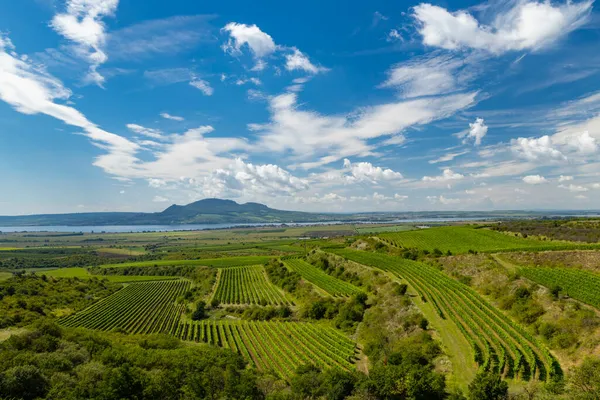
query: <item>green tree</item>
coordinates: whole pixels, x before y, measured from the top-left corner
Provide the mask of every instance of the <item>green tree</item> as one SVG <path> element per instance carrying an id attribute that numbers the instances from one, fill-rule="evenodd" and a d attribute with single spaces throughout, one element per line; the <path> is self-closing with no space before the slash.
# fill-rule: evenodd
<path id="1" fill-rule="evenodd" d="M 581 365 L 581 366 L 574 370 L 571 379 L 571 386 L 572 384 L 574 394 L 581 399 L 600 399 L 600 358 L 586 358 Z"/>
<path id="2" fill-rule="evenodd" d="M 196 306 L 196 310 L 193 312 L 192 316 L 192 320 L 196 320 L 194 321 L 205 319 L 206 317 L 206 303 L 203 301 L 199 301 Z"/>
<path id="3" fill-rule="evenodd" d="M 508 383 L 502 380 L 500 375 L 487 372 L 483 372 L 478 374 L 477 374 L 473 381 L 469 384 L 469 399 L 474 400 L 503 400 L 508 398 Z"/>
<path id="4" fill-rule="evenodd" d="M 0 393 L 8 398 L 23 399 L 28 400 L 44 396 L 48 389 L 48 382 L 41 372 L 37 367 L 30 365 L 24 365 L 11 368 L 0 375 Z"/>

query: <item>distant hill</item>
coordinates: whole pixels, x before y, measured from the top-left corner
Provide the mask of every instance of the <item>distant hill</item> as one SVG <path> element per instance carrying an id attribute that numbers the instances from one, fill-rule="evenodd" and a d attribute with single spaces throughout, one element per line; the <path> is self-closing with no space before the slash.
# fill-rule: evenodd
<path id="1" fill-rule="evenodd" d="M 155 213 L 130 213 L 108 212 L 61 214 L 50 214 L 19 216 L 0 216 L 0 226 L 38 226 L 61 225 L 74 226 L 97 225 L 150 225 L 155 224 L 164 225 L 187 224 L 247 223 L 281 223 L 322 221 L 334 219 L 334 215 L 316 214 L 303 212 L 276 210 L 262 204 L 252 202 L 241 204 L 231 200 L 208 198 L 186 205 L 173 205 L 161 212 Z"/>

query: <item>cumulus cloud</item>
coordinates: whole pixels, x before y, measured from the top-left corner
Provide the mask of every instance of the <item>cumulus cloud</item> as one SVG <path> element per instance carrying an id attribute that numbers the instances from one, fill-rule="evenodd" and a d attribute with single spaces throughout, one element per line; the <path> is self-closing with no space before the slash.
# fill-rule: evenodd
<path id="1" fill-rule="evenodd" d="M 424 176 L 421 181 L 428 182 L 444 182 L 451 181 L 460 180 L 464 179 L 464 175 L 452 171 L 451 169 L 447 168 L 448 169 L 444 169 L 442 174 L 443 175 L 431 177 L 433 176 Z"/>
<path id="2" fill-rule="evenodd" d="M 396 193 L 395 195 L 394 193 L 394 199 L 399 201 L 403 201 L 409 198 L 409 196 L 405 195 L 401 195 Z"/>
<path id="3" fill-rule="evenodd" d="M 445 8 L 425 3 L 415 6 L 413 15 L 418 25 L 418 30 L 423 39 L 425 45 L 451 50 L 468 48 L 486 51 L 498 54 L 510 51 L 527 50 L 536 50 L 550 45 L 565 35 L 581 26 L 586 20 L 592 8 L 593 1 L 568 2 L 558 5 L 548 2 L 529 1 L 525 0 L 507 3 L 511 6 L 499 11 L 489 25 L 482 24 L 466 10 L 451 12 Z"/>
<path id="4" fill-rule="evenodd" d="M 544 159 L 563 160 L 567 159 L 561 152 L 554 147 L 551 138 L 547 135 L 537 138 L 520 138 L 511 140 L 511 148 L 514 153 L 521 157 L 531 161 L 535 161 L 539 159 L 546 160 Z"/>
<path id="5" fill-rule="evenodd" d="M 450 205 L 457 204 L 461 203 L 461 199 L 455 198 L 449 198 L 445 197 L 442 195 L 438 196 L 427 196 L 426 198 L 430 203 L 435 204 L 439 203 L 445 205 Z"/>
<path id="6" fill-rule="evenodd" d="M 264 32 L 256 25 L 249 25 L 232 22 L 225 26 L 222 30 L 228 33 L 230 37 L 228 41 L 223 47 L 224 51 L 234 54 L 241 53 L 243 47 L 247 47 L 255 57 L 259 59 L 268 55 L 276 51 L 277 48 L 274 41 L 271 36 Z"/>
<path id="7" fill-rule="evenodd" d="M 349 175 L 345 175 L 345 180 L 348 182 L 360 182 L 367 181 L 375 183 L 379 181 L 384 181 L 399 180 L 403 178 L 401 173 L 392 170 L 374 166 L 370 163 L 366 162 L 352 163 L 349 159 L 344 159 L 344 168 L 348 171 Z"/>
<path id="8" fill-rule="evenodd" d="M 192 86 L 201 91 L 204 95 L 209 96 L 210 96 L 214 93 L 214 89 L 210 86 L 210 83 L 205 80 L 194 78 L 188 83 Z"/>
<path id="9" fill-rule="evenodd" d="M 50 25 L 55 31 L 67 39 L 75 43 L 76 47 L 76 53 L 84 58 L 91 64 L 87 75 L 86 80 L 101 86 L 105 79 L 97 70 L 100 65 L 106 62 L 108 58 L 104 50 L 107 36 L 106 31 L 106 27 L 103 21 L 104 17 L 113 16 L 118 6 L 119 0 L 67 0 L 65 13 L 56 14 L 53 18 Z"/>
<path id="10" fill-rule="evenodd" d="M 542 176 L 538 175 L 528 175 L 530 176 L 526 176 L 521 180 L 526 183 L 531 185 L 535 185 L 545 183 L 547 182 L 546 178 Z"/>
<path id="11" fill-rule="evenodd" d="M 167 119 L 182 122 L 180 121 L 184 121 L 184 118 L 179 116 L 175 116 L 168 113 L 162 113 L 159 115 L 163 118 Z"/>
<path id="12" fill-rule="evenodd" d="M 464 143 L 470 140 L 474 140 L 474 144 L 477 146 L 481 145 L 482 138 L 486 136 L 488 130 L 488 126 L 484 122 L 484 118 L 476 118 L 475 123 L 469 123 L 469 130 L 465 136 Z"/>
<path id="13" fill-rule="evenodd" d="M 558 179 L 559 182 L 572 181 L 574 179 L 573 176 L 570 176 L 560 175 Z"/>
<path id="14" fill-rule="evenodd" d="M 292 48 L 293 52 L 285 56 L 286 60 L 285 68 L 289 71 L 298 70 L 306 72 L 310 74 L 315 74 L 328 71 L 328 69 L 320 66 L 315 66 L 306 55 L 296 48 Z"/>

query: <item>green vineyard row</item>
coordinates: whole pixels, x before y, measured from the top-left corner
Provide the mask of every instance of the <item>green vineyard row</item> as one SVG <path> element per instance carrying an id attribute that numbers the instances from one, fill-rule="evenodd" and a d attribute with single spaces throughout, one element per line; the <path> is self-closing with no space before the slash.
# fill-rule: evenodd
<path id="1" fill-rule="evenodd" d="M 185 306 L 176 304 L 176 299 L 190 287 L 190 282 L 183 280 L 163 281 L 130 284 L 114 294 L 84 310 L 78 313 L 64 318 L 59 321 L 63 326 L 72 327 L 81 327 L 106 331 L 117 329 L 132 333 L 138 333 L 142 334 L 170 332 L 179 322 Z"/>
<path id="2" fill-rule="evenodd" d="M 271 371 L 286 379 L 290 378 L 298 366 L 308 364 L 314 364 L 323 368 L 337 367 L 346 370 L 354 369 L 356 346 L 350 339 L 334 329 L 311 323 L 289 322 L 227 321 L 204 320 L 180 323 L 177 328 L 172 334 L 183 340 L 201 342 L 228 348 L 240 354 L 248 361 L 259 369 L 265 371 Z"/>
<path id="3" fill-rule="evenodd" d="M 519 273 L 523 276 L 533 281 L 549 288 L 560 287 L 564 293 L 575 299 L 600 309 L 600 275 L 588 271 L 572 268 L 527 267 L 519 269 Z"/>
<path id="4" fill-rule="evenodd" d="M 264 267 L 260 266 L 247 266 L 232 268 L 220 269 L 219 272 L 215 291 L 213 295 L 213 299 L 217 299 L 220 303 L 231 304 L 242 304 L 281 305 L 292 304 L 281 291 L 267 279 Z"/>
<path id="5" fill-rule="evenodd" d="M 140 267 L 165 266 L 182 266 L 186 265 L 197 266 L 210 266 L 219 268 L 223 268 L 236 266 L 264 264 L 270 260 L 273 256 L 243 256 L 239 257 L 228 257 L 209 259 L 187 260 L 156 260 L 148 261 L 130 262 L 115 264 L 109 264 L 101 265 L 101 267 L 111 268 Z"/>
<path id="6" fill-rule="evenodd" d="M 600 248 L 599 244 L 583 244 L 563 242 L 544 241 L 532 239 L 526 239 L 492 231 L 487 229 L 476 229 L 468 227 L 462 227 L 450 226 L 417 230 L 404 232 L 382 233 L 377 236 L 384 242 L 398 247 L 415 248 L 431 251 L 438 249 L 445 253 L 449 251 L 455 254 L 466 253 L 473 249 L 479 252 L 496 252 L 526 250 L 537 250 L 535 251 L 566 249 L 595 249 Z"/>
<path id="7" fill-rule="evenodd" d="M 299 258 L 283 258 L 284 264 L 290 269 L 298 273 L 306 280 L 330 294 L 334 296 L 349 296 L 354 294 L 360 292 L 360 289 L 349 283 L 340 280 L 326 273 L 322 270 L 314 266 Z"/>
<path id="8" fill-rule="evenodd" d="M 419 294 L 423 301 L 430 302 L 441 318 L 452 320 L 463 334 L 472 347 L 475 362 L 484 370 L 488 370 L 502 374 L 506 377 L 513 377 L 525 380 L 536 378 L 540 380 L 562 379 L 562 371 L 560 365 L 544 346 L 540 345 L 534 337 L 513 321 L 487 302 L 471 288 L 449 277 L 435 268 L 425 264 L 387 255 L 347 249 L 336 250 L 332 248 L 330 252 L 362 264 L 388 271 L 407 280 Z"/>

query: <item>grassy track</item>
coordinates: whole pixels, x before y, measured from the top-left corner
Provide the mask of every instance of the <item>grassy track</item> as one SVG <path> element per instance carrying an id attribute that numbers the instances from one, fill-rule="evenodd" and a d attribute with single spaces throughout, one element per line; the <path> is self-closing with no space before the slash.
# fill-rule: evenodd
<path id="1" fill-rule="evenodd" d="M 349 283 L 340 280 L 329 275 L 322 270 L 298 258 L 283 259 L 284 264 L 290 269 L 299 273 L 302 277 L 304 279 L 333 296 L 348 296 L 360 292 L 360 289 Z"/>
<path id="2" fill-rule="evenodd" d="M 8 272 L 0 272 L 0 281 L 3 281 L 8 279 L 12 277 L 12 273 Z"/>
<path id="3" fill-rule="evenodd" d="M 291 303 L 280 290 L 267 279 L 264 267 L 260 265 L 256 266 L 246 266 L 231 268 L 220 269 L 217 283 L 213 298 L 224 304 L 250 304 L 273 305 L 283 305 Z"/>
<path id="4" fill-rule="evenodd" d="M 345 336 L 334 329 L 311 323 L 287 322 L 227 321 L 205 320 L 181 323 L 174 335 L 183 340 L 203 342 L 227 348 L 239 353 L 251 363 L 261 370 L 271 370 L 286 379 L 290 378 L 298 366 L 311 363 L 324 368 L 336 367 L 347 370 L 354 370 L 356 344 Z"/>
<path id="5" fill-rule="evenodd" d="M 59 320 L 60 324 L 70 327 L 81 327 L 106 331 L 117 329 L 123 330 L 129 333 L 171 333 L 179 322 L 184 306 L 175 303 L 176 299 L 188 289 L 190 285 L 189 281 L 179 280 L 177 281 L 164 281 L 130 284 L 116 293 L 96 303 L 90 307 L 78 313 Z"/>
<path id="6" fill-rule="evenodd" d="M 559 249 L 596 248 L 600 248 L 600 244 L 585 244 L 551 241 L 543 241 L 531 239 L 525 239 L 485 229 L 476 229 L 469 227 L 461 227 L 452 226 L 417 230 L 408 232 L 384 233 L 378 235 L 383 241 L 399 247 L 410 248 L 416 248 L 431 251 L 438 249 L 444 252 L 450 251 L 454 254 L 466 253 L 470 250 L 481 252 L 493 252 L 527 250 L 537 251 Z"/>
<path id="7" fill-rule="evenodd" d="M 440 318 L 453 321 L 471 346 L 474 361 L 478 363 L 483 370 L 489 370 L 500 373 L 509 378 L 516 377 L 527 380 L 533 377 L 543 381 L 555 376 L 562 376 L 562 370 L 554 357 L 525 330 L 494 307 L 469 287 L 449 277 L 435 268 L 424 264 L 391 256 L 348 249 L 340 250 L 330 250 L 330 251 L 353 261 L 391 272 L 407 280 L 417 291 L 424 302 L 432 303 Z"/>
<path id="8" fill-rule="evenodd" d="M 242 257 L 227 257 L 212 259 L 186 260 L 159 260 L 135 262 L 101 265 L 101 267 L 111 268 L 128 267 L 168 266 L 192 265 L 205 266 L 211 266 L 221 268 L 237 266 L 263 264 L 270 260 L 273 256 L 244 256 Z"/>

